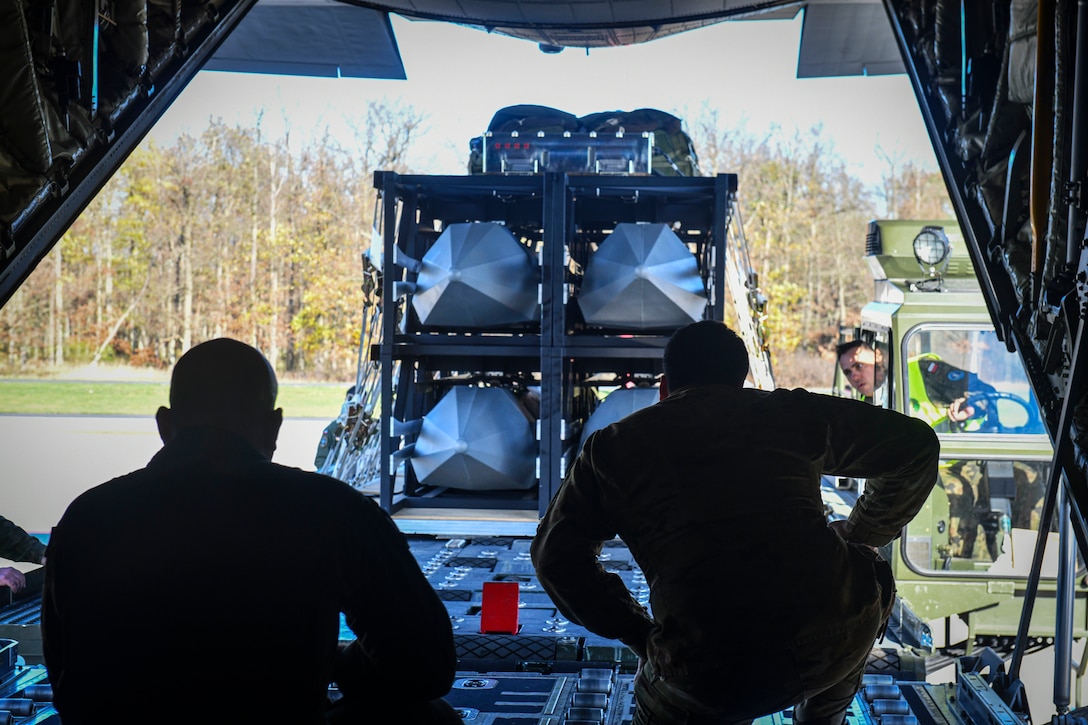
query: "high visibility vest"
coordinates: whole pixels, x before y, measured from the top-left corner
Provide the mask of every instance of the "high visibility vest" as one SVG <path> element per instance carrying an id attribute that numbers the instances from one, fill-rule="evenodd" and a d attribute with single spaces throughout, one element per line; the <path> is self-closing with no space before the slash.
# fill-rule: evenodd
<path id="1" fill-rule="evenodd" d="M 908 358 L 907 363 L 907 392 L 909 396 L 909 408 L 911 416 L 923 419 L 935 429 L 942 425 L 944 430 L 948 430 L 947 411 L 947 404 L 937 404 L 932 401 L 929 396 L 922 370 L 922 362 L 927 361 L 940 361 L 939 355 L 932 353 L 925 353 L 916 357 Z"/>

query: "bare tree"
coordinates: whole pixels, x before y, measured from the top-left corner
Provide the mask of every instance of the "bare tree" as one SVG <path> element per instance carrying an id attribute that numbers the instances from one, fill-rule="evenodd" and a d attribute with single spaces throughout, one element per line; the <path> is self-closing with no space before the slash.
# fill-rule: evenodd
<path id="1" fill-rule="evenodd" d="M 692 135 L 704 173 L 730 172 L 739 174 L 739 198 L 745 209 L 745 229 L 763 290 L 769 298 L 767 328 L 779 384 L 824 384 L 811 378 L 811 366 L 802 359 L 819 354 L 834 339 L 844 318 L 856 313 L 872 288 L 862 257 L 866 223 L 874 214 L 872 193 L 850 173 L 819 127 L 787 135 L 775 126 L 759 137 L 743 129 L 721 128 L 717 110 L 705 107 L 692 125 Z"/>

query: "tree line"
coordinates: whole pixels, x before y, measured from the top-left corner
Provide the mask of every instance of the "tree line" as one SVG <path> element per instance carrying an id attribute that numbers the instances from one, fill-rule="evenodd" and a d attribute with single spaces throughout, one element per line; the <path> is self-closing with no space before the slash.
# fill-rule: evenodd
<path id="1" fill-rule="evenodd" d="M 742 225 L 762 291 L 768 299 L 766 326 L 778 386 L 825 386 L 831 383 L 832 370 L 828 362 L 841 328 L 858 324 L 860 308 L 872 298 L 874 282 L 863 259 L 868 222 L 874 218 L 933 219 L 954 217 L 942 176 L 877 149 L 885 168 L 878 188 L 868 188 L 849 170 L 819 126 L 787 135 L 774 128 L 761 135 L 721 127 L 716 111 L 705 108 L 692 122 L 690 131 L 704 173 L 734 172 L 739 175 L 738 192 Z"/>
<path id="2" fill-rule="evenodd" d="M 345 381 L 354 379 L 364 299 L 361 255 L 373 234 L 375 207 L 373 172 L 432 173 L 407 166 L 408 150 L 422 136 L 425 118 L 411 107 L 383 101 L 371 101 L 348 149 L 326 136 L 305 141 L 263 135 L 260 123 L 230 126 L 213 119 L 199 136 L 184 135 L 168 146 L 142 143 L 0 312 L 0 373 L 21 375 L 35 369 L 109 362 L 166 368 L 195 343 L 225 334 L 248 342 L 265 352 L 282 376 Z M 762 136 L 721 127 L 713 109 L 705 109 L 687 124 L 704 174 L 726 172 L 739 174 L 740 219 L 768 306 L 766 322 L 779 385 L 820 385 L 831 376 L 818 354 L 832 347 L 840 326 L 853 324 L 873 285 L 861 258 L 867 222 L 884 206 L 888 217 L 934 218 L 951 214 L 941 177 L 885 155 L 887 171 L 880 189 L 868 189 L 852 175 L 818 128 L 785 136 L 773 129 Z"/>

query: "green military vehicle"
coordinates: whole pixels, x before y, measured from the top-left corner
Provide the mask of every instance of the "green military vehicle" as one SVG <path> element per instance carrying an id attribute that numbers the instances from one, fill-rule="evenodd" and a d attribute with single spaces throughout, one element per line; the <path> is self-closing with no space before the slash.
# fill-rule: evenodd
<path id="1" fill-rule="evenodd" d="M 1040 525 L 1040 518 L 1053 450 L 1021 360 L 996 335 L 959 227 L 951 220 L 919 221 L 871 221 L 864 255 L 875 280 L 874 298 L 862 309 L 860 326 L 843 336 L 843 344 L 862 340 L 873 362 L 871 384 L 846 375 L 841 364 L 836 365 L 834 393 L 854 396 L 926 420 L 939 434 L 942 449 L 939 481 L 922 510 L 884 553 L 892 563 L 898 586 L 899 603 L 892 627 L 901 642 L 933 656 L 962 654 L 983 645 L 1008 653 L 1016 635 Z M 1048 524 L 1039 600 L 1035 604 L 1029 635 L 1031 648 L 1050 644 L 1055 631 L 1056 578 L 1062 559 L 1056 527 Z M 1086 634 L 1085 577 L 1078 576 L 1073 599 L 1073 636 Z M 865 482 L 839 480 L 835 486 L 848 494 Z"/>

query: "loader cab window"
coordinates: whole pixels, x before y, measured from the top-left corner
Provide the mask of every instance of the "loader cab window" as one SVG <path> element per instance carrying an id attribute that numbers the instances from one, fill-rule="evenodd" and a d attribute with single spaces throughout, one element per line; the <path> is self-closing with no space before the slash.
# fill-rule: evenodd
<path id="1" fill-rule="evenodd" d="M 941 325 L 921 325 L 908 332 L 903 341 L 905 399 L 909 415 L 923 419 L 940 434 L 1044 435 L 1045 430 L 1036 399 L 1017 355 L 1009 352 L 993 331 L 987 328 Z"/>
<path id="2" fill-rule="evenodd" d="M 855 337 L 838 345 L 836 349 L 836 369 L 833 390 L 836 395 L 863 400 L 886 408 L 888 404 L 890 384 L 888 373 L 890 366 L 890 352 L 887 331 L 859 330 Z"/>
<path id="3" fill-rule="evenodd" d="M 1024 577 L 1029 573 L 1040 521 L 1043 498 L 1051 464 L 1050 459 L 1024 457 L 943 459 L 939 468 L 939 482 L 919 513 L 908 525 L 900 543 L 905 561 L 910 568 L 920 573 L 934 574 Z M 1049 534 L 1043 576 L 1056 576 L 1058 544 L 1054 525 L 1047 527 Z"/>
<path id="4" fill-rule="evenodd" d="M 901 546 L 906 563 L 914 570 L 938 575 L 1027 576 L 1040 526 L 1040 513 L 1052 458 L 1038 406 L 1018 355 L 1011 353 L 988 325 L 922 324 L 906 332 L 900 346 L 904 412 L 929 424 L 941 437 L 954 436 L 943 444 L 938 482 L 919 515 L 908 524 Z M 1046 550 L 1057 552 L 1057 542 L 1049 542 Z M 1041 527 L 1055 537 L 1052 524 Z M 1043 566 L 1053 572 L 1056 559 Z M 1020 456 L 1011 453 L 1018 448 L 1026 452 Z"/>

